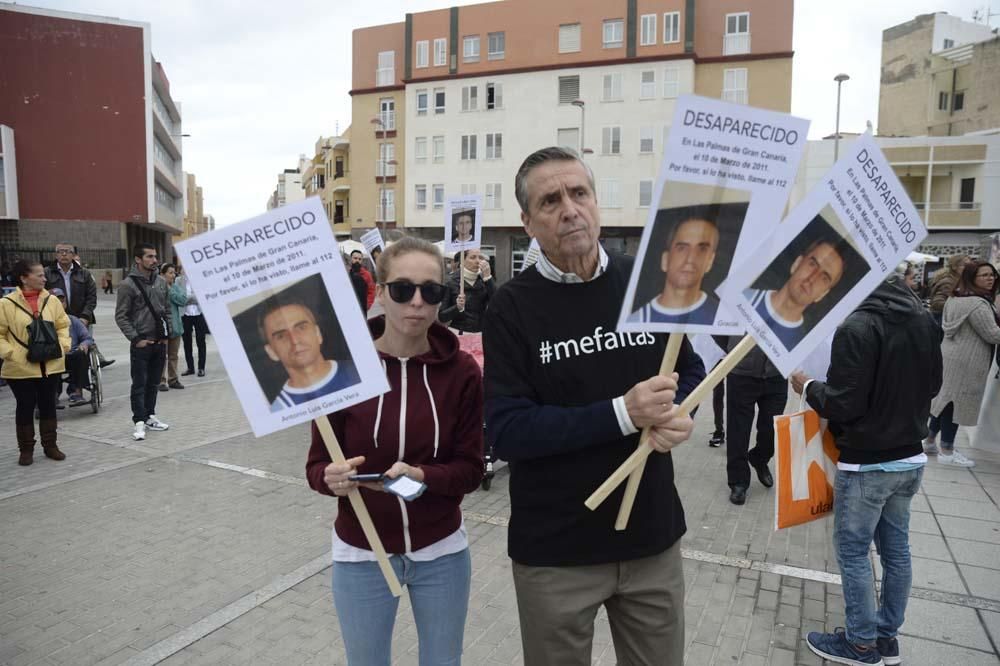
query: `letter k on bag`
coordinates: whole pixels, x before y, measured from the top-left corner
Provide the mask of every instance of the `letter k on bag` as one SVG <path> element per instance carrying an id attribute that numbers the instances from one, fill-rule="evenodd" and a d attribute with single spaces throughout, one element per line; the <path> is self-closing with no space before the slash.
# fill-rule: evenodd
<path id="1" fill-rule="evenodd" d="M 775 530 L 809 522 L 832 514 L 834 489 L 839 453 L 835 446 L 833 436 L 827 429 L 827 425 L 813 409 L 774 417 L 776 470 L 775 507 Z"/>

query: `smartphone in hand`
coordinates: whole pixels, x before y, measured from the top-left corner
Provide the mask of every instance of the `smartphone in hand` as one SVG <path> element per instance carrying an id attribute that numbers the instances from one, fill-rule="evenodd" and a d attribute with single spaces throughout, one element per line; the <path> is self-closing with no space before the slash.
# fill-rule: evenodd
<path id="1" fill-rule="evenodd" d="M 354 482 L 379 482 L 385 480 L 385 475 L 382 473 L 368 473 L 366 474 L 357 474 L 348 477 L 348 480 Z"/>

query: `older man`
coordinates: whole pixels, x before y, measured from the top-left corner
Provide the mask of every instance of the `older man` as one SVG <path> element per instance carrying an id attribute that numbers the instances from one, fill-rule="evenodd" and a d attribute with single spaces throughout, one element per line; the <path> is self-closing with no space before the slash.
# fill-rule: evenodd
<path id="1" fill-rule="evenodd" d="M 539 261 L 497 290 L 486 313 L 484 330 L 487 431 L 498 457 L 510 461 L 511 516 L 509 538 L 525 665 L 590 664 L 594 619 L 600 606 L 606 606 L 619 663 L 681 664 L 684 649 L 683 586 L 680 538 L 686 530 L 682 507 L 674 485 L 670 449 L 689 438 L 693 422 L 677 415 L 675 406 L 704 376 L 703 364 L 685 341 L 673 377 L 655 376 L 666 345 L 663 336 L 614 332 L 633 262 L 629 257 L 607 254 L 599 244 L 600 220 L 592 173 L 574 152 L 554 147 L 533 152 L 521 165 L 514 183 L 525 231 L 540 243 Z M 627 530 L 613 529 L 622 491 L 591 513 L 584 505 L 585 498 L 638 446 L 638 429 L 651 426 L 651 445 L 661 454 L 649 458 Z"/>
<path id="2" fill-rule="evenodd" d="M 88 327 L 88 331 L 92 334 L 95 321 L 94 313 L 97 303 L 97 288 L 95 277 L 77 261 L 77 248 L 71 243 L 58 243 L 55 247 L 56 262 L 45 268 L 46 289 L 50 291 L 56 288 L 62 289 L 66 299 L 66 311 L 80 319 L 82 323 Z M 106 359 L 98 348 L 101 368 L 116 362 L 112 359 Z"/>

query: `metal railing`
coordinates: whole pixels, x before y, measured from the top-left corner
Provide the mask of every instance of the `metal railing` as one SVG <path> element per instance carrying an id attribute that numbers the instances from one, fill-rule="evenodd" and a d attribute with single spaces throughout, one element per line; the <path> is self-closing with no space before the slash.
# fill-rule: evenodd
<path id="1" fill-rule="evenodd" d="M 127 250 L 120 248 L 79 248 L 80 260 L 85 267 L 116 268 L 128 268 Z M 9 246 L 0 245 L 0 262 L 11 264 L 22 259 L 32 261 L 37 261 L 47 266 L 56 263 L 56 255 L 53 247 Z"/>
<path id="2" fill-rule="evenodd" d="M 750 53 L 751 45 L 750 32 L 745 33 L 737 33 L 727 34 L 724 36 L 723 55 L 734 55 Z"/>

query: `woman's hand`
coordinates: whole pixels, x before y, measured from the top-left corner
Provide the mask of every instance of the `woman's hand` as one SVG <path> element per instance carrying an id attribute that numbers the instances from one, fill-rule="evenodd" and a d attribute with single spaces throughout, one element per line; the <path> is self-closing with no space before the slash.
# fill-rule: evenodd
<path id="1" fill-rule="evenodd" d="M 350 480 L 347 478 L 357 473 L 357 467 L 365 462 L 365 456 L 359 456 L 347 460 L 343 463 L 332 463 L 327 466 L 324 471 L 324 481 L 330 490 L 338 497 L 346 496 L 350 491 L 358 487 L 358 483 Z"/>
<path id="2" fill-rule="evenodd" d="M 420 482 L 424 482 L 424 473 L 421 468 L 412 466 L 400 461 L 395 463 L 385 472 L 385 476 L 389 479 L 394 479 L 402 476 L 406 476 L 416 481 Z"/>

